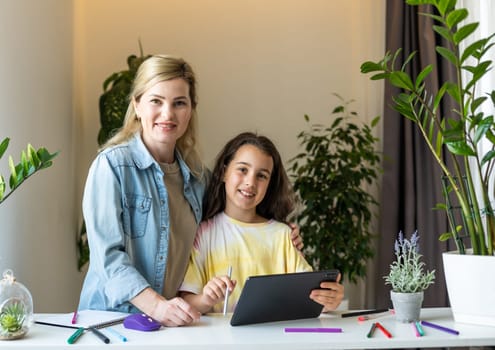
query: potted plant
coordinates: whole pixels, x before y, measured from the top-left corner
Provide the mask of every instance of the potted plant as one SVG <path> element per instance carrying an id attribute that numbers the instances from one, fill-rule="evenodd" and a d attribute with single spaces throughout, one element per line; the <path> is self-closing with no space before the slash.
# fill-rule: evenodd
<path id="1" fill-rule="evenodd" d="M 352 101 L 344 101 L 340 96 L 334 95 L 342 102 L 332 111 L 333 120 L 328 126 L 320 124 L 310 124 L 308 130 L 302 132 L 297 136 L 304 151 L 289 160 L 290 164 L 289 173 L 294 185 L 294 189 L 300 200 L 302 207 L 295 220 L 299 223 L 306 247 L 304 251 L 306 257 L 316 270 L 336 268 L 342 272 L 342 276 L 352 282 L 356 282 L 358 277 L 365 277 L 367 261 L 374 255 L 371 245 L 373 237 L 370 226 L 372 218 L 372 209 L 377 203 L 374 198 L 362 185 L 373 184 L 379 173 L 380 158 L 375 146 L 378 140 L 372 133 L 372 129 L 378 122 L 377 118 L 371 122 L 371 127 L 364 123 L 354 122 L 357 113 L 349 110 L 349 105 Z M 310 123 L 310 118 L 305 114 L 305 121 Z"/>
<path id="2" fill-rule="evenodd" d="M 388 275 L 384 276 L 385 284 L 392 285 L 391 298 L 393 305 L 396 319 L 400 322 L 410 322 L 419 320 L 420 312 L 425 291 L 430 285 L 434 283 L 435 275 L 435 271 L 424 271 L 425 263 L 421 260 L 422 256 L 419 251 L 419 236 L 416 230 L 408 241 L 400 231 L 394 246 L 394 251 L 396 259 L 390 266 L 390 270 Z"/>
<path id="3" fill-rule="evenodd" d="M 437 24 L 432 29 L 448 43 L 437 47 L 436 52 L 454 67 L 457 77 L 456 81 L 445 81 L 436 92 L 426 85 L 426 79 L 435 68 L 431 65 L 425 66 L 416 77 L 407 72 L 408 63 L 414 59 L 414 53 L 410 54 L 403 65 L 398 67 L 397 58 L 400 50 L 394 53 L 387 53 L 383 59 L 377 62 L 364 62 L 361 67 L 362 73 L 372 73 L 371 80 L 384 80 L 401 89 L 401 93 L 393 98 L 393 108 L 417 126 L 428 148 L 443 171 L 445 181 L 444 192 L 447 203 L 456 202 L 451 205 L 439 204 L 438 208 L 446 209 L 451 232 L 439 235 L 441 240 L 453 239 L 457 247 L 456 254 L 444 253 L 443 257 L 449 298 L 456 321 L 495 324 L 495 305 L 493 291 L 495 287 L 495 278 L 490 279 L 485 272 L 490 269 L 486 264 L 495 263 L 493 256 L 495 243 L 495 220 L 493 208 L 493 194 L 490 189 L 495 163 L 495 122 L 493 116 L 495 101 L 495 91 L 479 95 L 477 88 L 480 81 L 492 68 L 492 61 L 486 58 L 489 49 L 493 46 L 495 33 L 467 45 L 466 41 L 478 26 L 477 22 L 465 23 L 468 13 L 466 8 L 456 8 L 456 0 L 406 0 L 409 5 L 431 4 L 438 14 L 430 15 Z M 472 266 L 471 260 L 481 256 L 483 266 L 463 272 L 448 265 L 452 257 L 458 258 L 460 253 L 463 260 L 458 266 L 464 268 Z M 455 109 L 440 113 L 439 105 L 446 98 L 452 99 L 457 105 Z M 452 283 L 450 271 L 464 280 L 469 276 L 469 283 L 460 288 L 461 282 Z M 463 224 L 455 221 L 456 215 L 452 208 L 459 204 Z M 475 272 L 481 272 L 481 282 L 485 284 L 481 288 L 473 279 Z M 482 301 L 480 293 L 485 290 L 490 291 L 489 300 Z M 467 246 L 460 236 L 465 233 L 469 238 Z M 461 296 L 453 296 L 454 290 L 463 291 Z M 488 144 L 489 148 L 481 148 L 482 143 Z M 468 303 L 458 308 L 458 302 Z M 478 303 L 481 309 L 475 310 Z M 449 168 L 448 162 L 454 165 Z"/>
<path id="4" fill-rule="evenodd" d="M 27 333 L 33 321 L 33 306 L 31 294 L 26 287 L 15 281 L 12 271 L 6 270 L 0 283 L 0 340 L 9 340 L 21 338 Z M 26 150 L 21 151 L 21 161 L 16 165 L 11 155 L 8 161 L 10 170 L 9 185 L 10 190 L 8 192 L 5 179 L 0 173 L 0 205 L 17 189 L 30 177 L 39 171 L 52 166 L 52 161 L 59 152 L 51 154 L 43 147 L 36 150 L 29 143 Z M 10 138 L 6 137 L 0 144 L 0 160 L 3 156 L 9 146 Z"/>

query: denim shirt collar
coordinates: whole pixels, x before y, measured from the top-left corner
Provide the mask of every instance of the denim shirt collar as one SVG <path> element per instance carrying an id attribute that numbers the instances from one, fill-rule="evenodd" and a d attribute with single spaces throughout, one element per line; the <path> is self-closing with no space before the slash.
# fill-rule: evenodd
<path id="1" fill-rule="evenodd" d="M 157 161 L 155 160 L 147 148 L 142 139 L 140 132 L 136 132 L 136 134 L 130 139 L 129 143 L 132 156 L 134 162 L 139 169 L 145 169 L 149 167 L 154 166 L 163 174 L 163 172 Z M 179 151 L 175 148 L 175 157 L 179 164 L 184 181 L 184 183 L 188 183 L 190 180 L 192 174 L 189 168 L 183 159 Z"/>

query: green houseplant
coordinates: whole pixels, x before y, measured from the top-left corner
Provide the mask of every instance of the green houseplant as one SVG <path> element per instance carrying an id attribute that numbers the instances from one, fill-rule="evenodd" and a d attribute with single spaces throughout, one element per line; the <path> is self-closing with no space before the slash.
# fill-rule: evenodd
<path id="1" fill-rule="evenodd" d="M 135 76 L 139 67 L 143 61 L 150 57 L 150 55 L 144 55 L 141 43 L 139 40 L 140 56 L 132 55 L 128 56 L 127 61 L 128 69 L 112 73 L 103 83 L 103 92 L 99 99 L 100 122 L 101 126 L 97 137 L 98 145 L 101 146 L 122 126 L 129 102 L 129 96 Z M 86 228 L 84 220 L 77 236 L 76 240 L 78 252 L 78 269 L 81 270 L 84 265 L 89 261 L 89 247 L 87 241 Z"/>
<path id="2" fill-rule="evenodd" d="M 437 14 L 424 14 L 434 20 L 433 31 L 445 40 L 446 44 L 437 46 L 435 51 L 456 71 L 456 79 L 444 82 L 436 92 L 424 82 L 434 69 L 432 65 L 425 66 L 415 77 L 407 72 L 408 64 L 415 58 L 412 52 L 400 67 L 397 63 L 400 51 L 388 53 L 378 62 L 366 62 L 361 65 L 362 73 L 372 73 L 371 80 L 385 80 L 402 91 L 393 98 L 393 108 L 406 118 L 413 122 L 420 132 L 428 148 L 444 174 L 444 195 L 447 204 L 439 203 L 437 207 L 446 210 L 451 232 L 440 234 L 440 240 L 453 239 L 458 250 L 454 252 L 443 252 L 442 256 L 448 295 L 454 318 L 458 322 L 462 322 L 495 326 L 495 278 L 486 272 L 495 270 L 494 246 L 495 242 L 495 220 L 493 206 L 492 180 L 495 163 L 495 124 L 493 114 L 495 103 L 495 91 L 479 94 L 478 89 L 480 82 L 493 67 L 492 61 L 486 58 L 488 51 L 493 47 L 495 33 L 470 43 L 469 38 L 479 26 L 478 22 L 465 23 L 469 11 L 464 8 L 456 8 L 457 0 L 406 0 L 407 4 L 415 6 L 425 4 L 430 4 Z M 444 99 L 451 99 L 457 106 L 451 110 L 442 111 L 439 107 Z M 455 220 L 458 216 L 457 207 L 459 207 L 461 220 Z M 464 237 L 470 238 L 465 243 Z M 465 282 L 469 275 L 469 283 Z M 454 164 L 449 168 L 448 163 Z"/>
<path id="3" fill-rule="evenodd" d="M 464 223 L 463 227 L 455 222 L 452 212 L 448 213 L 450 232 L 440 235 L 442 240 L 453 238 L 459 252 L 465 253 L 466 247 L 460 236 L 461 229 L 469 236 L 474 255 L 493 255 L 495 240 L 495 218 L 493 214 L 493 206 L 490 200 L 489 181 L 493 174 L 495 162 L 495 123 L 492 115 L 486 115 L 481 108 L 487 103 L 495 107 L 495 91 L 480 96 L 477 92 L 478 82 L 492 69 L 492 61 L 485 58 L 488 51 L 493 45 L 494 34 L 473 43 L 461 49 L 466 40 L 478 27 L 478 22 L 463 24 L 469 13 L 465 8 L 456 8 L 456 0 L 406 0 L 409 5 L 431 4 L 437 11 L 438 15 L 423 14 L 433 18 L 437 23 L 432 29 L 449 43 L 435 49 L 456 71 L 457 81 L 445 81 L 438 91 L 432 91 L 426 87 L 425 78 L 434 70 L 432 65 L 425 66 L 415 78 L 406 72 L 407 64 L 413 59 L 415 53 L 411 53 L 403 65 L 398 68 L 396 61 L 400 50 L 394 53 L 387 53 L 383 59 L 377 62 L 364 62 L 361 67 L 362 73 L 372 73 L 371 80 L 384 80 L 401 89 L 401 93 L 394 98 L 393 108 L 416 125 L 419 129 L 424 140 L 444 174 L 447 182 L 445 195 L 453 194 L 460 206 Z M 452 98 L 457 104 L 457 109 L 440 114 L 439 106 L 444 98 Z M 480 148 L 481 142 L 487 142 L 491 145 L 488 151 L 484 151 Z M 445 204 L 439 204 L 439 208 L 450 209 Z M 452 169 L 447 164 L 447 158 L 453 163 Z M 463 73 L 467 73 L 467 79 L 463 81 Z"/>
<path id="4" fill-rule="evenodd" d="M 7 190 L 7 185 L 4 177 L 0 174 L 0 204 L 2 203 L 30 177 L 40 170 L 50 167 L 52 165 L 52 161 L 58 153 L 58 152 L 50 154 L 43 146 L 36 151 L 29 143 L 26 150 L 21 151 L 21 161 L 16 165 L 11 155 L 8 161 L 10 171 L 9 184 L 10 190 Z M 0 144 L 0 159 L 3 157 L 10 143 L 10 138 L 6 137 Z"/>
<path id="5" fill-rule="evenodd" d="M 0 282 L 0 340 L 6 340 L 22 338 L 27 333 L 32 322 L 32 300 L 30 292 L 21 283 L 16 283 L 13 274 L 9 269 L 4 272 L 4 277 Z M 38 172 L 51 166 L 53 159 L 57 156 L 58 152 L 52 154 L 42 147 L 37 150 L 29 143 L 26 150 L 21 151 L 21 159 L 17 165 L 10 155 L 8 161 L 10 171 L 9 182 L 9 190 L 7 190 L 7 185 L 4 176 L 0 174 L 0 205 L 31 176 Z M 10 138 L 6 137 L 0 144 L 0 159 L 3 157 L 10 143 Z"/>
<path id="6" fill-rule="evenodd" d="M 357 118 L 357 113 L 349 110 L 349 104 L 336 94 L 341 103 L 333 109 L 332 115 L 336 118 L 327 126 L 319 124 L 310 124 L 308 131 L 302 131 L 297 137 L 304 150 L 290 160 L 289 172 L 294 184 L 294 189 L 301 201 L 302 207 L 296 218 L 300 226 L 306 247 L 304 253 L 315 269 L 338 268 L 349 281 L 356 282 L 358 277 L 365 277 L 367 260 L 373 256 L 371 242 L 373 235 L 370 230 L 372 216 L 372 208 L 377 204 L 374 198 L 363 187 L 364 183 L 372 184 L 378 177 L 380 158 L 375 148 L 378 139 L 372 135 L 372 129 L 379 119 L 373 120 L 371 127 L 363 123 L 357 123 L 352 118 Z M 310 118 L 305 114 L 305 121 L 310 123 Z"/>

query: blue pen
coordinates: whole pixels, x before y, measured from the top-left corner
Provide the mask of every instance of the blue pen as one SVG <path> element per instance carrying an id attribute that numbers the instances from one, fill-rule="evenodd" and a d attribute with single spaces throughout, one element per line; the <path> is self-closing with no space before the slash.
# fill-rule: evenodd
<path id="1" fill-rule="evenodd" d="M 115 330 L 116 329 L 110 328 L 106 328 L 106 330 L 107 330 L 113 335 L 119 339 L 123 342 L 126 342 L 127 340 L 127 338 Z"/>

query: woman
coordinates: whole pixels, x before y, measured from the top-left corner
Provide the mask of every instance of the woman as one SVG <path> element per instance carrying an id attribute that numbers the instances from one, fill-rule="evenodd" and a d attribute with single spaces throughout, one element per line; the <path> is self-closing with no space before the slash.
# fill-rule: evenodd
<path id="1" fill-rule="evenodd" d="M 196 147 L 196 109 L 197 103 L 195 75 L 189 64 L 182 59 L 158 54 L 148 59 L 141 64 L 134 81 L 129 105 L 122 128 L 103 147 L 90 168 L 83 196 L 83 212 L 87 230 L 90 250 L 90 266 L 82 289 L 79 309 L 95 309 L 133 312 L 142 311 L 166 326 L 176 326 L 188 324 L 199 318 L 200 313 L 176 295 L 184 276 L 197 226 L 201 220 L 203 199 L 208 171 L 200 160 Z M 301 246 L 297 230 L 295 244 Z"/>

